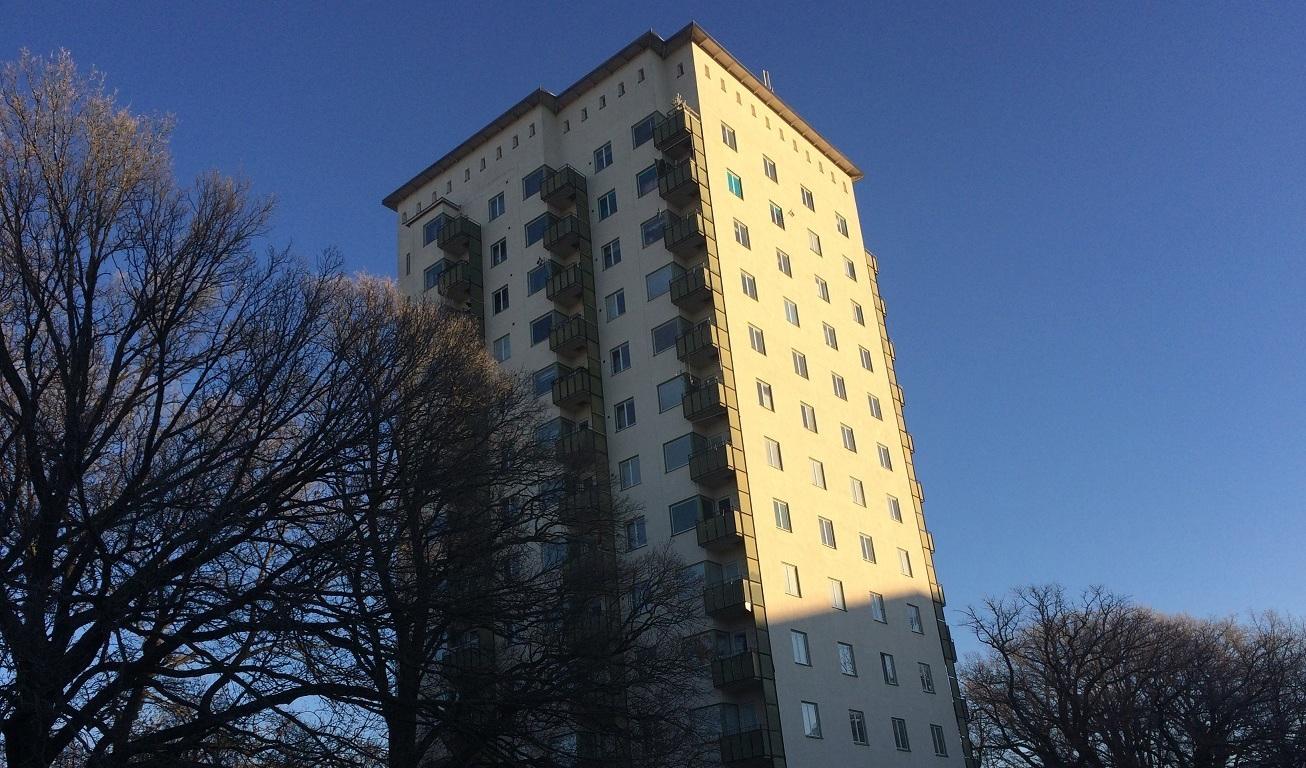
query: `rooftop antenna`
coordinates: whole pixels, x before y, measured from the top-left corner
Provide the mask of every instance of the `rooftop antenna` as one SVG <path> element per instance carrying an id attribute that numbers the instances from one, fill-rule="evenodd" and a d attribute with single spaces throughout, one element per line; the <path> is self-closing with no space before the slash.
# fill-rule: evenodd
<path id="1" fill-rule="evenodd" d="M 774 89 L 771 76 L 768 70 L 764 69 L 762 71 L 762 77 L 763 85 L 770 91 L 774 93 Z"/>

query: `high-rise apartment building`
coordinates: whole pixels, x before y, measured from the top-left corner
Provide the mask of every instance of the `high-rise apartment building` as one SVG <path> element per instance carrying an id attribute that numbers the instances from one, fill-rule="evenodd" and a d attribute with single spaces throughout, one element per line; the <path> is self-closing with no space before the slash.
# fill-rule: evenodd
<path id="1" fill-rule="evenodd" d="M 558 415 L 548 426 L 564 454 L 586 457 L 643 511 L 615 536 L 627 551 L 666 541 L 701 574 L 717 655 L 710 672 L 717 700 L 702 712 L 718 731 L 725 765 L 963 765 L 971 754 L 954 669 L 955 656 L 917 482 L 873 255 L 863 247 L 854 189 L 860 170 L 696 24 L 666 39 L 648 32 L 558 95 L 539 89 L 387 196 L 385 204 L 398 213 L 398 275 L 405 294 L 455 302 L 482 318 L 485 342 L 502 365 L 532 373 L 541 401 Z"/>

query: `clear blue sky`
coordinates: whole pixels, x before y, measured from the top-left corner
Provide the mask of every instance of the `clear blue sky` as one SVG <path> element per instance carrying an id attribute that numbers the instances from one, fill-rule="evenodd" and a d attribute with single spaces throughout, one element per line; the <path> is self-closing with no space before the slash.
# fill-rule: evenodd
<path id="1" fill-rule="evenodd" d="M 0 58 L 68 47 L 83 66 L 98 66 L 135 109 L 176 114 L 176 168 L 187 178 L 210 166 L 244 175 L 281 202 L 272 237 L 308 253 L 338 245 L 353 269 L 392 274 L 395 230 L 380 198 L 537 85 L 559 91 L 648 28 L 668 35 L 695 18 L 754 71 L 771 70 L 779 94 L 868 172 L 858 191 L 866 242 L 877 253 L 932 527 L 952 610 L 1021 582 L 1104 583 L 1161 609 L 1210 615 L 1271 607 L 1306 615 L 1306 52 L 1306 5 L 1298 3 L 850 3 L 816 12 L 785 4 L 735 3 L 461 3 L 456 12 L 407 1 L 384 11 L 343 5 L 146 3 L 0 6 Z"/>

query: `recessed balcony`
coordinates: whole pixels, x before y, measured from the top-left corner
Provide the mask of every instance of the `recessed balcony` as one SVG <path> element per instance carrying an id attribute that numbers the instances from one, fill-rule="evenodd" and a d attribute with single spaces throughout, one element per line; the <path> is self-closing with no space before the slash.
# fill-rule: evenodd
<path id="1" fill-rule="evenodd" d="M 592 397 L 595 386 L 595 381 L 588 368 L 583 367 L 574 369 L 555 380 L 552 385 L 552 399 L 555 406 L 566 408 L 573 408 L 588 403 Z"/>
<path id="2" fill-rule="evenodd" d="M 584 293 L 584 276 L 579 264 L 573 264 L 552 275 L 549 279 L 546 288 L 546 294 L 549 299 L 557 304 L 564 306 L 572 306 L 580 301 Z"/>
<path id="3" fill-rule="evenodd" d="M 710 379 L 693 385 L 682 397 L 682 411 L 685 418 L 692 422 L 701 422 L 725 416 L 727 405 L 725 386 L 719 379 Z"/>
<path id="4" fill-rule="evenodd" d="M 681 309 L 694 310 L 711 301 L 714 290 L 718 287 L 717 282 L 712 274 L 704 263 L 687 270 L 670 282 L 670 295 L 672 303 Z"/>
<path id="5" fill-rule="evenodd" d="M 590 231 L 587 221 L 575 215 L 568 215 L 556 219 L 546 230 L 543 240 L 544 247 L 555 254 L 564 255 L 576 252 L 590 242 Z"/>
<path id="6" fill-rule="evenodd" d="M 555 445 L 559 460 L 570 463 L 585 463 L 593 461 L 598 453 L 606 452 L 606 437 L 590 428 L 579 428 L 565 434 L 558 439 Z"/>
<path id="7" fill-rule="evenodd" d="M 738 689 L 761 683 L 763 677 L 774 674 L 768 661 L 754 650 L 714 659 L 711 664 L 711 668 L 714 688 L 727 690 Z"/>
<path id="8" fill-rule="evenodd" d="M 654 146 L 665 155 L 672 158 L 681 158 L 692 152 L 696 145 L 701 145 L 702 132 L 700 119 L 682 104 L 672 110 L 663 120 L 655 125 L 653 135 Z"/>
<path id="9" fill-rule="evenodd" d="M 591 342 L 597 343 L 597 331 L 592 323 L 588 322 L 582 314 L 576 314 L 553 326 L 550 331 L 549 341 L 550 349 L 557 354 L 566 357 L 576 357 L 586 353 Z"/>
<path id="10" fill-rule="evenodd" d="M 586 178 L 570 165 L 566 165 L 561 168 L 554 170 L 543 178 L 540 189 L 540 198 L 546 205 L 556 208 L 565 208 L 585 199 L 587 192 Z"/>
<path id="11" fill-rule="evenodd" d="M 439 231 L 436 242 L 440 249 L 452 255 L 461 256 L 468 254 L 472 250 L 480 251 L 481 232 L 480 225 L 465 216 L 461 215 L 457 217 L 446 217 L 446 221 Z"/>
<path id="12" fill-rule="evenodd" d="M 751 613 L 754 604 L 762 604 L 754 598 L 760 595 L 760 585 L 745 579 L 736 580 L 709 585 L 704 589 L 704 607 L 707 614 L 720 619 L 738 618 Z"/>
<path id="13" fill-rule="evenodd" d="M 441 269 L 436 286 L 438 294 L 447 299 L 458 301 L 463 301 L 470 297 L 471 290 L 470 267 L 468 261 L 448 259 L 441 259 Z"/>
<path id="14" fill-rule="evenodd" d="M 743 451 L 728 443 L 720 443 L 691 453 L 689 462 L 691 480 L 701 485 L 712 486 L 722 485 L 734 479 L 734 474 L 743 464 Z"/>
<path id="15" fill-rule="evenodd" d="M 737 509 L 699 521 L 696 526 L 697 539 L 700 546 L 711 551 L 734 548 L 742 542 L 742 514 Z"/>
<path id="16" fill-rule="evenodd" d="M 692 155 L 677 162 L 658 161 L 658 175 L 659 193 L 671 206 L 682 207 L 700 199 L 707 182 L 706 175 L 701 166 Z"/>
<path id="17" fill-rule="evenodd" d="M 762 728 L 721 735 L 719 742 L 722 763 L 731 768 L 769 768 L 774 765 L 776 754 L 772 741 L 771 731 Z"/>
<path id="18" fill-rule="evenodd" d="M 719 329 L 713 323 L 705 321 L 694 326 L 677 337 L 676 344 L 678 359 L 692 365 L 701 365 L 714 359 L 719 355 L 720 341 Z"/>
<path id="19" fill-rule="evenodd" d="M 684 257 L 696 255 L 706 243 L 709 221 L 701 211 L 695 211 L 683 217 L 667 210 L 664 214 L 664 246 L 676 256 Z"/>

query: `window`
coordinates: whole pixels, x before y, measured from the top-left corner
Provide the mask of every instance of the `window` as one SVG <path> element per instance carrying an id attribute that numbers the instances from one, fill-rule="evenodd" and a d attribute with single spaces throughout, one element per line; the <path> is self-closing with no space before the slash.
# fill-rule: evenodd
<path id="1" fill-rule="evenodd" d="M 614 412 L 615 430 L 620 431 L 635 425 L 636 421 L 635 406 L 634 398 L 629 398 L 618 403 L 614 407 Z"/>
<path id="2" fill-rule="evenodd" d="M 873 371 L 873 365 L 870 351 L 864 347 L 859 347 L 860 353 L 860 361 L 863 368 L 868 371 Z"/>
<path id="3" fill-rule="evenodd" d="M 506 239 L 501 239 L 491 244 L 490 250 L 490 261 L 492 267 L 502 263 L 507 260 L 507 250 Z"/>
<path id="4" fill-rule="evenodd" d="M 511 350 L 510 335 L 506 334 L 498 338 L 493 341 L 493 356 L 496 361 L 501 362 L 508 360 L 511 356 Z"/>
<path id="5" fill-rule="evenodd" d="M 853 261 L 845 257 L 844 260 L 844 269 L 846 277 L 854 281 L 857 281 L 856 268 Z"/>
<path id="6" fill-rule="evenodd" d="M 615 189 L 605 193 L 598 198 L 598 214 L 599 220 L 604 220 L 617 212 L 617 198 Z"/>
<path id="7" fill-rule="evenodd" d="M 734 235 L 737 242 L 746 248 L 751 248 L 751 242 L 748 227 L 737 219 L 733 221 L 734 231 Z"/>
<path id="8" fill-rule="evenodd" d="M 636 148 L 652 139 L 657 120 L 658 114 L 654 113 L 634 124 L 631 129 L 633 145 Z M 644 70 L 640 69 L 640 76 L 639 81 L 643 81 L 642 71 Z"/>
<path id="9" fill-rule="evenodd" d="M 856 677 L 857 675 L 854 652 L 853 648 L 850 644 L 839 642 L 836 644 L 838 655 L 840 673 L 847 676 Z"/>
<path id="10" fill-rule="evenodd" d="M 876 561 L 873 538 L 865 534 L 859 534 L 860 546 L 863 560 L 874 564 Z"/>
<path id="11" fill-rule="evenodd" d="M 894 658 L 891 654 L 881 653 L 880 656 L 885 684 L 898 686 L 898 682 Z"/>
<path id="12" fill-rule="evenodd" d="M 788 503 L 777 499 L 773 499 L 773 510 L 775 518 L 776 528 L 787 531 L 792 531 L 790 512 Z"/>
<path id="13" fill-rule="evenodd" d="M 533 377 L 534 393 L 537 397 L 550 392 L 554 381 L 559 377 L 560 366 L 555 363 L 534 372 Z"/>
<path id="14" fill-rule="evenodd" d="M 773 202 L 770 202 L 770 217 L 772 222 L 781 229 L 785 229 L 784 213 L 780 206 Z"/>
<path id="15" fill-rule="evenodd" d="M 444 216 L 438 216 L 425 224 L 423 228 L 423 246 L 428 245 L 436 240 L 446 220 Z"/>
<path id="16" fill-rule="evenodd" d="M 918 669 L 922 691 L 931 694 L 935 693 L 935 688 L 932 673 L 932 669 L 928 663 L 918 662 Z"/>
<path id="17" fill-rule="evenodd" d="M 754 276 L 746 272 L 741 271 L 741 279 L 742 289 L 745 295 L 755 300 L 759 299 L 758 298 L 756 282 Z"/>
<path id="18" fill-rule="evenodd" d="M 804 354 L 796 350 L 792 350 L 793 365 L 795 373 L 805 379 L 808 379 L 808 371 L 807 362 Z"/>
<path id="19" fill-rule="evenodd" d="M 887 623 L 887 616 L 884 599 L 881 593 L 871 592 L 869 593 L 872 618 L 876 621 L 882 623 Z"/>
<path id="20" fill-rule="evenodd" d="M 627 522 L 625 528 L 626 528 L 627 550 L 630 551 L 646 546 L 647 542 L 646 527 L 646 521 L 645 517 L 641 515 Z"/>
<path id="21" fill-rule="evenodd" d="M 505 211 L 505 200 L 504 193 L 501 192 L 490 199 L 488 203 L 488 220 L 493 220 L 502 215 Z"/>
<path id="22" fill-rule="evenodd" d="M 833 521 L 824 517 L 818 517 L 818 524 L 820 533 L 821 543 L 825 546 L 833 549 L 837 548 Z"/>
<path id="23" fill-rule="evenodd" d="M 841 375 L 831 372 L 832 389 L 834 394 L 841 399 L 847 400 L 847 395 L 845 381 Z"/>
<path id="24" fill-rule="evenodd" d="M 411 275 L 411 253 L 405 253 L 405 275 Z"/>
<path id="25" fill-rule="evenodd" d="M 619 478 L 620 488 L 624 490 L 640 484 L 641 480 L 640 457 L 637 455 L 619 462 Z"/>
<path id="26" fill-rule="evenodd" d="M 823 463 L 819 460 L 809 457 L 809 462 L 812 485 L 822 489 L 826 489 L 826 483 Z"/>
<path id="27" fill-rule="evenodd" d="M 652 337 L 653 351 L 655 355 L 670 348 L 674 348 L 685 321 L 678 317 L 659 325 L 652 329 Z"/>
<path id="28" fill-rule="evenodd" d="M 606 106 L 606 95 L 600 95 L 599 100 L 599 109 L 604 109 Z M 622 92 L 624 93 L 624 85 L 620 86 L 623 90 Z"/>
<path id="29" fill-rule="evenodd" d="M 762 159 L 764 172 L 767 178 L 775 182 L 778 182 L 778 177 L 775 163 L 768 157 L 764 155 Z"/>
<path id="30" fill-rule="evenodd" d="M 651 301 L 669 292 L 672 280 L 683 270 L 673 263 L 669 263 L 645 276 L 647 299 Z"/>
<path id="31" fill-rule="evenodd" d="M 818 427 L 813 406 L 806 403 L 800 403 L 800 410 L 802 422 L 805 429 L 812 432 L 819 432 Z"/>
<path id="32" fill-rule="evenodd" d="M 530 326 L 530 337 L 532 346 L 548 340 L 552 329 L 554 326 L 556 312 L 549 312 L 531 321 Z"/>
<path id="33" fill-rule="evenodd" d="M 651 165 L 636 174 L 636 179 L 637 197 L 642 197 L 658 188 L 658 183 L 657 170 L 655 165 Z"/>
<path id="34" fill-rule="evenodd" d="M 777 266 L 780 272 L 788 276 L 792 277 L 791 266 L 791 261 L 789 255 L 781 250 L 777 250 Z"/>
<path id="35" fill-rule="evenodd" d="M 810 653 L 807 633 L 796 630 L 791 630 L 791 640 L 794 662 L 800 665 L 811 666 Z"/>
<path id="36" fill-rule="evenodd" d="M 609 141 L 594 151 L 594 172 L 596 173 L 613 164 L 613 158 L 611 144 Z"/>
<path id="37" fill-rule="evenodd" d="M 887 506 L 890 517 L 895 521 L 901 523 L 902 521 L 902 515 L 899 500 L 895 497 L 891 496 L 887 496 Z"/>
<path id="38" fill-rule="evenodd" d="M 862 481 L 855 477 L 850 476 L 849 480 L 850 490 L 850 496 L 855 504 L 862 507 L 866 507 L 866 502 L 864 488 Z"/>
<path id="39" fill-rule="evenodd" d="M 619 239 L 615 239 L 608 243 L 604 244 L 601 249 L 604 270 L 610 268 L 621 262 L 621 252 Z"/>
<path id="40" fill-rule="evenodd" d="M 865 325 L 865 320 L 863 307 L 855 301 L 851 301 L 853 320 L 860 325 Z"/>
<path id="41" fill-rule="evenodd" d="M 630 347 L 628 342 L 623 342 L 610 350 L 611 373 L 615 375 L 630 368 L 631 366 L 631 360 Z"/>
<path id="42" fill-rule="evenodd" d="M 647 247 L 658 241 L 662 240 L 664 233 L 664 219 L 661 214 L 657 214 L 641 223 L 641 239 L 643 247 Z"/>
<path id="43" fill-rule="evenodd" d="M 804 735 L 810 738 L 822 738 L 819 715 L 818 705 L 812 702 L 802 701 L 801 705 Z"/>
<path id="44" fill-rule="evenodd" d="M 839 233 L 845 237 L 849 237 L 848 225 L 846 220 L 841 214 L 835 213 L 836 224 L 836 228 Z"/>
<path id="45" fill-rule="evenodd" d="M 882 444 L 877 444 L 877 449 L 880 465 L 887 470 L 892 470 L 892 464 L 890 452 L 888 447 Z"/>
<path id="46" fill-rule="evenodd" d="M 906 549 L 898 548 L 898 554 L 900 565 L 900 571 L 904 576 L 913 577 L 913 571 L 909 553 Z"/>
<path id="47" fill-rule="evenodd" d="M 569 119 L 564 119 L 563 124 L 563 132 L 566 133 L 570 131 L 570 123 Z"/>
<path id="48" fill-rule="evenodd" d="M 694 529 L 699 520 L 705 519 L 713 514 L 711 502 L 702 496 L 695 496 L 670 505 L 669 509 L 673 535 Z"/>
<path id="49" fill-rule="evenodd" d="M 909 740 L 905 720 L 901 718 L 891 718 L 895 747 L 900 751 L 910 751 Z"/>
<path id="50" fill-rule="evenodd" d="M 829 578 L 829 583 L 831 602 L 831 606 L 837 610 L 846 611 L 846 604 L 844 594 L 842 581 L 837 579 Z"/>
<path id="51" fill-rule="evenodd" d="M 800 321 L 798 309 L 796 303 L 786 297 L 784 300 L 784 309 L 786 318 L 789 323 L 795 326 L 800 326 Z"/>
<path id="52" fill-rule="evenodd" d="M 809 249 L 818 255 L 822 255 L 822 249 L 819 235 L 808 229 L 809 241 Z"/>
<path id="53" fill-rule="evenodd" d="M 935 756 L 948 757 L 945 732 L 943 726 L 936 724 L 930 724 L 930 728 L 933 748 Z"/>
<path id="54" fill-rule="evenodd" d="M 740 177 L 732 171 L 727 170 L 727 184 L 729 191 L 737 197 L 743 200 L 744 196 L 742 181 Z"/>
<path id="55" fill-rule="evenodd" d="M 764 334 L 761 328 L 749 324 L 748 327 L 750 342 L 752 349 L 764 355 L 766 354 Z"/>
<path id="56" fill-rule="evenodd" d="M 645 78 L 645 72 L 643 68 L 638 68 L 637 73 L 637 82 L 644 82 Z"/>
<path id="57" fill-rule="evenodd" d="M 692 432 L 667 442 L 663 445 L 664 463 L 664 472 L 670 472 L 681 467 L 688 465 L 690 456 L 693 452 L 695 447 L 695 436 Z"/>
<path id="58" fill-rule="evenodd" d="M 811 191 L 805 187 L 800 187 L 800 192 L 803 205 L 811 210 L 815 211 L 814 204 L 814 197 Z"/>
<path id="59" fill-rule="evenodd" d="M 843 446 L 848 450 L 855 453 L 857 450 L 854 431 L 849 425 L 841 424 L 841 431 Z"/>
<path id="60" fill-rule="evenodd" d="M 522 186 L 523 200 L 528 199 L 538 194 L 544 180 L 546 176 L 547 170 L 546 166 L 541 166 L 526 176 L 522 178 Z"/>
<path id="61" fill-rule="evenodd" d="M 873 395 L 868 394 L 868 402 L 871 415 L 878 420 L 883 420 L 881 405 L 879 398 Z"/>
<path id="62" fill-rule="evenodd" d="M 548 228 L 552 222 L 552 217 L 548 214 L 543 214 L 527 223 L 525 227 L 525 246 L 529 246 L 543 238 Z"/>
<path id="63" fill-rule="evenodd" d="M 424 290 L 429 290 L 437 285 L 439 278 L 443 271 L 443 262 L 438 262 L 424 269 L 423 276 Z"/>
<path id="64" fill-rule="evenodd" d="M 492 293 L 492 302 L 493 314 L 499 314 L 509 308 L 509 292 L 507 286 L 503 286 Z"/>
<path id="65" fill-rule="evenodd" d="M 869 744 L 864 714 L 862 711 L 849 709 L 849 714 L 852 738 L 853 743 L 857 745 L 865 745 Z"/>
<path id="66" fill-rule="evenodd" d="M 737 151 L 736 135 L 734 130 L 724 123 L 722 123 L 721 126 L 722 139 L 724 143 L 732 149 Z"/>
<path id="67" fill-rule="evenodd" d="M 801 586 L 797 566 L 786 563 L 782 563 L 785 575 L 785 590 L 787 594 L 801 598 Z"/>
<path id="68" fill-rule="evenodd" d="M 824 279 L 819 276 L 815 276 L 815 282 L 817 289 L 817 294 L 819 298 L 826 302 L 830 302 L 830 296 L 828 284 Z"/>
<path id="69" fill-rule="evenodd" d="M 624 294 L 624 289 L 619 289 L 605 297 L 605 313 L 609 322 L 626 313 L 626 304 Z"/>
<path id="70" fill-rule="evenodd" d="M 774 468 L 783 470 L 782 454 L 780 444 L 776 441 L 770 438 L 765 438 L 765 443 L 768 465 Z"/>
<path id="71" fill-rule="evenodd" d="M 657 385 L 657 391 L 660 413 L 679 407 L 686 391 L 686 376 L 678 375 Z"/>
<path id="72" fill-rule="evenodd" d="M 756 386 L 759 404 L 768 410 L 774 411 L 774 403 L 771 385 L 761 380 L 756 380 Z"/>
<path id="73" fill-rule="evenodd" d="M 527 278 L 528 285 L 527 290 L 528 295 L 532 295 L 546 288 L 549 280 L 553 273 L 554 262 L 546 261 L 528 271 Z"/>
<path id="74" fill-rule="evenodd" d="M 912 604 L 907 604 L 906 608 L 908 624 L 912 632 L 919 634 L 924 633 L 920 608 Z"/>

